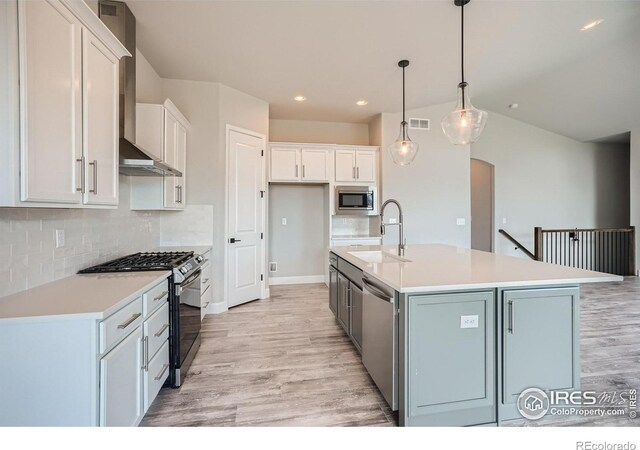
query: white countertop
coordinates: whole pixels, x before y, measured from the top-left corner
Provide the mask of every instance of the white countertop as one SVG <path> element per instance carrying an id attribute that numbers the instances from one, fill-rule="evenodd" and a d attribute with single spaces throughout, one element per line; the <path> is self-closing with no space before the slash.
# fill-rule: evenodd
<path id="1" fill-rule="evenodd" d="M 507 287 L 518 287 L 552 285 L 571 285 L 598 282 L 622 281 L 624 277 L 568 267 L 441 244 L 420 244 L 407 246 L 404 257 L 408 262 L 397 261 L 378 263 L 371 263 L 354 256 L 349 252 L 372 251 L 380 250 L 397 255 L 397 245 L 334 247 L 331 251 L 361 269 L 366 273 L 401 293 L 413 293 Z"/>
<path id="2" fill-rule="evenodd" d="M 51 320 L 90 319 L 101 320 L 107 317 L 166 278 L 170 276 L 171 271 L 148 271 L 144 272 L 92 274 L 75 275 L 14 294 L 0 299 L 0 323 L 10 320 Z"/>
<path id="3" fill-rule="evenodd" d="M 204 245 L 200 246 L 187 246 L 175 245 L 177 246 L 170 245 L 158 247 L 151 251 L 158 252 L 172 252 L 183 251 L 187 252 L 191 251 L 197 254 L 202 255 L 212 250 L 212 247 Z"/>

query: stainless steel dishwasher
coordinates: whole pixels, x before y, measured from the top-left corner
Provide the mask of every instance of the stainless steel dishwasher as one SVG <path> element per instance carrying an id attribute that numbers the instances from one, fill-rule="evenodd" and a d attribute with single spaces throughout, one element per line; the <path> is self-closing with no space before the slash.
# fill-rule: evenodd
<path id="1" fill-rule="evenodd" d="M 364 275 L 362 280 L 363 284 L 363 328 L 362 361 L 367 370 L 389 405 L 394 411 L 398 410 L 398 327 L 395 303 L 395 291 L 387 286 L 375 280 Z"/>

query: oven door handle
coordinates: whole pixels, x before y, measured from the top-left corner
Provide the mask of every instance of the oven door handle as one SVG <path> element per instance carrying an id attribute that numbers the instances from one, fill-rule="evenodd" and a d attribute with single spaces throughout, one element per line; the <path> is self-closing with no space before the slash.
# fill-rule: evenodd
<path id="1" fill-rule="evenodd" d="M 197 281 L 201 275 L 202 270 L 200 269 L 199 269 L 191 275 L 182 283 L 180 285 L 181 290 L 186 288 L 188 287 Z"/>

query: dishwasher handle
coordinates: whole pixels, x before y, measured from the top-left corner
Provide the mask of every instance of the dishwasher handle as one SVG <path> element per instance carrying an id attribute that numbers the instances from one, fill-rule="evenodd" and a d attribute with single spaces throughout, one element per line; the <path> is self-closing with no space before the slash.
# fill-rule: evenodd
<path id="1" fill-rule="evenodd" d="M 390 303 L 394 303 L 394 299 L 393 295 L 386 293 L 378 287 L 374 285 L 365 278 L 363 278 L 362 281 L 364 286 L 371 294 L 380 299 L 386 301 Z"/>

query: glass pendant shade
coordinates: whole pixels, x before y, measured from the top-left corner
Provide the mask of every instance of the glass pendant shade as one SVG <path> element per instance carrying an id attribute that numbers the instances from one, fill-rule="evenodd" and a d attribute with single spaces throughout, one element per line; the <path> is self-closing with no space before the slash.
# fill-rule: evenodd
<path id="1" fill-rule="evenodd" d="M 441 124 L 444 133 L 453 145 L 465 145 L 476 142 L 480 136 L 486 124 L 488 116 L 488 112 L 475 108 L 471 103 L 468 94 L 468 87 L 466 83 L 460 83 L 458 86 L 458 98 L 456 106 L 454 110 L 442 119 Z"/>
<path id="2" fill-rule="evenodd" d="M 388 147 L 388 150 L 395 164 L 402 166 L 410 164 L 415 158 L 419 148 L 418 143 L 414 142 L 409 138 L 408 131 L 408 125 L 406 122 L 402 122 L 399 135 L 395 142 Z"/>

